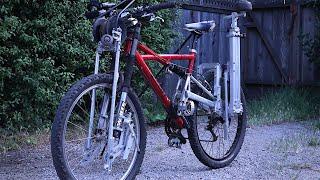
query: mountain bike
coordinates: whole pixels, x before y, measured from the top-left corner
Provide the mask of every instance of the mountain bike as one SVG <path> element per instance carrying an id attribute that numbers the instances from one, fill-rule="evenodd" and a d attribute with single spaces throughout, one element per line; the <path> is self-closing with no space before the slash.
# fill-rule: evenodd
<path id="1" fill-rule="evenodd" d="M 157 95 L 167 113 L 165 125 L 165 131 L 169 138 L 168 145 L 179 148 L 189 140 L 192 149 L 197 158 L 205 165 L 211 168 L 221 168 L 230 164 L 238 154 L 243 143 L 246 129 L 246 112 L 245 99 L 241 90 L 240 73 L 240 40 L 241 34 L 237 23 L 239 18 L 245 15 L 244 11 L 251 10 L 251 3 L 242 4 L 238 10 L 230 15 L 225 16 L 225 20 L 231 20 L 231 26 L 228 36 L 230 40 L 230 59 L 226 65 L 215 64 L 213 69 L 200 76 L 194 70 L 197 53 L 195 49 L 197 40 L 206 33 L 214 31 L 215 21 L 208 21 L 186 24 L 185 28 L 191 34 L 187 40 L 192 39 L 190 54 L 158 54 L 140 42 L 141 36 L 141 27 L 144 22 L 150 22 L 161 19 L 155 15 L 156 11 L 171 8 L 180 8 L 182 4 L 170 2 L 148 6 L 148 5 L 133 7 L 135 0 L 126 0 L 119 3 L 100 3 L 92 0 L 88 6 L 90 10 L 85 16 L 90 19 L 94 19 L 93 32 L 94 39 L 98 44 L 96 54 L 94 74 L 84 78 L 73 85 L 62 99 L 56 113 L 52 127 L 51 142 L 51 148 L 54 166 L 60 179 L 134 179 L 139 171 L 144 157 L 146 146 L 146 135 L 145 119 L 139 99 L 131 85 L 134 67 L 136 65 L 144 77 L 146 81 Z M 170 99 L 164 91 L 148 66 L 147 61 L 154 61 L 159 63 L 163 66 L 162 70 L 176 75 L 178 79 L 174 96 Z M 111 54 L 112 71 L 106 73 L 99 72 L 103 55 L 107 52 Z M 124 72 L 120 72 L 120 59 L 124 59 L 126 65 Z M 188 67 L 178 66 L 174 61 L 188 61 Z M 187 129 L 187 137 L 181 133 L 182 129 Z"/>

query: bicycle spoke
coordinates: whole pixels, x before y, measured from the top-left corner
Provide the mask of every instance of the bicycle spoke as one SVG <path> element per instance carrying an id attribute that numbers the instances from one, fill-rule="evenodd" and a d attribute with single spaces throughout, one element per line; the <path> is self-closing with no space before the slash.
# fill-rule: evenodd
<path id="1" fill-rule="evenodd" d="M 70 149 L 69 149 L 66 151 L 67 153 L 70 152 L 75 149 L 79 147 L 79 145 L 75 145 L 75 146 Z"/>
<path id="2" fill-rule="evenodd" d="M 84 110 L 81 106 L 77 104 L 78 108 L 79 107 L 89 118 L 90 116 L 87 111 Z"/>
<path id="3" fill-rule="evenodd" d="M 221 129 L 219 127 L 219 139 L 218 137 L 219 141 L 218 152 L 218 156 L 220 159 L 221 155 L 220 157 L 221 151 L 220 152 L 221 141 L 221 135 L 222 137 L 221 133 Z"/>
<path id="4" fill-rule="evenodd" d="M 95 97 L 96 95 L 95 99 L 95 103 L 94 114 L 99 114 L 97 108 L 100 108 L 98 107 L 97 98 L 98 100 L 97 96 L 98 98 L 97 94 L 98 94 L 97 90 L 95 89 L 94 89 L 90 92 L 93 93 L 93 90 L 96 90 L 96 91 L 95 95 L 96 93 Z M 92 99 L 92 94 L 89 93 L 90 101 L 91 103 Z"/>
<path id="5" fill-rule="evenodd" d="M 85 154 L 84 152 L 82 155 L 81 153 L 81 155 L 76 157 L 76 158 L 71 159 L 73 160 L 69 160 L 69 165 L 70 164 L 72 164 L 70 162 L 73 162 L 82 158 Z"/>
<path id="6" fill-rule="evenodd" d="M 75 124 L 70 121 L 67 122 L 82 130 L 86 132 L 88 132 L 88 131 L 81 127 Z"/>
<path id="7" fill-rule="evenodd" d="M 205 142 L 214 142 L 216 141 L 210 140 L 200 140 L 198 141 Z"/>
<path id="8" fill-rule="evenodd" d="M 66 159 L 66 164 L 73 175 L 78 179 L 82 179 L 81 174 L 84 172 L 95 172 L 100 173 L 104 172 L 103 170 L 104 159 L 108 150 L 105 146 L 107 140 L 104 132 L 108 129 L 103 129 L 103 131 L 97 131 L 95 130 L 98 124 L 98 120 L 99 112 L 101 111 L 105 95 L 111 96 L 105 92 L 106 85 L 102 83 L 96 86 L 89 87 L 88 89 L 84 90 L 80 97 L 72 97 L 77 100 L 74 101 L 71 107 L 67 112 L 71 113 L 66 115 L 67 119 L 63 120 L 66 124 L 64 134 L 64 141 L 60 145 L 64 148 L 63 152 Z M 109 176 L 107 175 L 106 179 L 119 179 L 128 175 L 137 162 L 138 154 L 134 144 L 132 148 L 134 149 L 130 151 L 126 160 L 122 160 L 122 154 L 116 156 L 114 160 L 114 167 Z M 139 115 L 136 109 L 136 105 L 128 95 L 126 102 L 126 106 L 124 110 L 124 116 L 131 112 L 132 124 L 138 140 L 140 140 L 141 136 Z M 91 112 L 91 119 L 93 114 L 94 115 L 92 131 L 92 135 L 88 137 L 89 131 L 88 127 L 90 114 Z M 118 102 L 121 97 L 117 97 L 115 107 L 118 108 Z M 96 98 L 93 97 L 92 91 L 94 88 L 96 91 Z M 110 103 L 108 108 L 106 110 L 106 115 L 110 113 Z M 91 141 L 90 147 L 86 146 L 88 141 Z M 98 135 L 96 133 L 105 136 L 100 136 L 97 140 Z M 103 172 L 99 172 L 99 166 Z M 116 141 L 114 146 L 118 146 Z M 95 107 L 91 106 L 94 102 Z M 102 89 L 98 88 L 102 86 Z M 92 102 L 92 98 L 95 100 Z"/>
<path id="9" fill-rule="evenodd" d="M 83 155 L 84 155 L 86 154 L 82 154 L 82 155 L 70 161 L 78 160 L 81 159 Z M 71 171 L 73 172 L 81 163 L 80 162 L 78 163 L 77 164 Z"/>
<path id="10" fill-rule="evenodd" d="M 211 144 L 210 153 L 212 153 L 213 147 L 213 141 Z"/>
<path id="11" fill-rule="evenodd" d="M 80 115 L 75 112 L 74 113 L 73 115 L 79 120 L 81 121 L 79 122 L 83 122 L 87 121 L 80 116 Z"/>
<path id="12" fill-rule="evenodd" d="M 95 136 L 88 138 L 83 138 L 70 141 L 66 141 L 66 143 L 70 143 L 84 140 L 93 139 L 97 137 Z"/>
<path id="13" fill-rule="evenodd" d="M 223 154 L 222 154 L 224 157 L 225 153 L 225 143 L 224 138 L 226 137 L 223 137 L 222 142 L 223 146 L 222 144 L 223 148 L 223 152 L 222 150 Z"/>

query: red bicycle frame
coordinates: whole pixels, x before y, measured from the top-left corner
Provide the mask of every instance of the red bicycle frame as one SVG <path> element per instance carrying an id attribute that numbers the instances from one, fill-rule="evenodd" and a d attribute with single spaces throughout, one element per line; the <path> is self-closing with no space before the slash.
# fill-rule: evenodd
<path id="1" fill-rule="evenodd" d="M 165 66 L 170 64 L 172 60 L 181 60 L 185 61 L 188 60 L 189 62 L 187 73 L 192 73 L 196 58 L 196 53 L 194 52 L 189 53 L 191 54 L 158 54 L 146 46 L 140 43 L 139 43 L 137 48 L 138 48 L 135 55 L 136 59 L 136 63 L 138 67 L 141 71 L 145 78 L 150 84 L 150 85 L 153 90 L 157 95 L 161 101 L 163 105 L 167 111 L 169 110 L 171 106 L 171 102 L 168 96 L 167 96 L 157 80 L 152 73 L 146 62 L 147 61 L 155 61 Z M 128 54 L 130 53 L 131 45 L 131 41 L 128 40 L 126 43 L 125 51 L 127 55 Z M 143 54 L 139 53 L 140 50 Z"/>

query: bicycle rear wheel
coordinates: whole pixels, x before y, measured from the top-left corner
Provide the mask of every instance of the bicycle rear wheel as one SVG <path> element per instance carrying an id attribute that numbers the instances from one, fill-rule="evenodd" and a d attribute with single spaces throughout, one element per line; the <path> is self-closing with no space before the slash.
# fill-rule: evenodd
<path id="1" fill-rule="evenodd" d="M 132 113 L 132 120 L 140 151 L 138 152 L 134 144 L 127 160 L 123 160 L 121 155 L 114 160 L 112 171 L 110 172 L 104 169 L 104 159 L 107 147 L 107 128 L 100 128 L 98 120 L 101 116 L 101 108 L 105 98 L 111 96 L 105 96 L 111 94 L 112 76 L 104 74 L 90 76 L 83 79 L 74 85 L 63 98 L 56 113 L 52 128 L 51 141 L 51 149 L 54 165 L 57 173 L 60 179 L 134 179 L 139 170 L 142 163 L 145 151 L 146 141 L 146 134 L 144 118 L 139 100 L 133 91 L 129 90 L 127 99 L 125 113 Z M 91 112 L 93 89 L 95 92 L 94 122 L 91 130 L 92 136 L 88 136 L 89 130 L 89 121 Z M 108 127 L 108 118 L 106 118 L 103 127 Z M 88 147 L 88 139 L 91 139 L 90 144 Z M 108 110 L 106 115 L 110 115 Z"/>
<path id="2" fill-rule="evenodd" d="M 240 150 L 244 140 L 246 129 L 247 120 L 246 111 L 246 104 L 243 92 L 241 92 L 241 98 L 243 105 L 244 110 L 242 114 L 237 116 L 237 118 L 229 119 L 229 124 L 228 137 L 229 138 L 225 139 L 223 125 L 224 121 L 222 117 L 219 117 L 213 114 L 208 114 L 203 111 L 200 107 L 198 107 L 195 115 L 189 118 L 190 126 L 188 130 L 188 135 L 191 147 L 194 153 L 199 160 L 205 165 L 213 169 L 222 168 L 229 165 L 236 157 Z M 213 72 L 209 72 L 204 75 L 206 80 L 209 84 L 213 84 L 213 79 L 214 75 Z"/>

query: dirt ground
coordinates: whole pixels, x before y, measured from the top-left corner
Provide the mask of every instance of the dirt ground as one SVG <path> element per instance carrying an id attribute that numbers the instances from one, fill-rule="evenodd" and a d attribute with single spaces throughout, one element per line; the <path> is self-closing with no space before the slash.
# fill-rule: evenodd
<path id="1" fill-rule="evenodd" d="M 162 128 L 150 128 L 148 131 L 148 138 L 145 158 L 140 173 L 136 179 L 184 179 L 188 180 L 197 179 L 299 179 L 303 180 L 310 179 L 320 179 L 320 146 L 309 144 L 312 138 L 320 138 L 319 134 L 315 134 L 309 123 L 285 123 L 280 125 L 264 126 L 248 128 L 244 144 L 240 153 L 233 163 L 228 167 L 222 169 L 214 170 L 209 169 L 198 161 L 190 148 L 189 144 L 182 146 L 182 149 L 170 148 L 167 145 L 167 138 Z M 0 155 L 0 179 L 24 179 L 28 180 L 57 179 L 51 158 L 50 149 L 48 145 L 41 148 L 35 149 L 27 149 Z"/>

